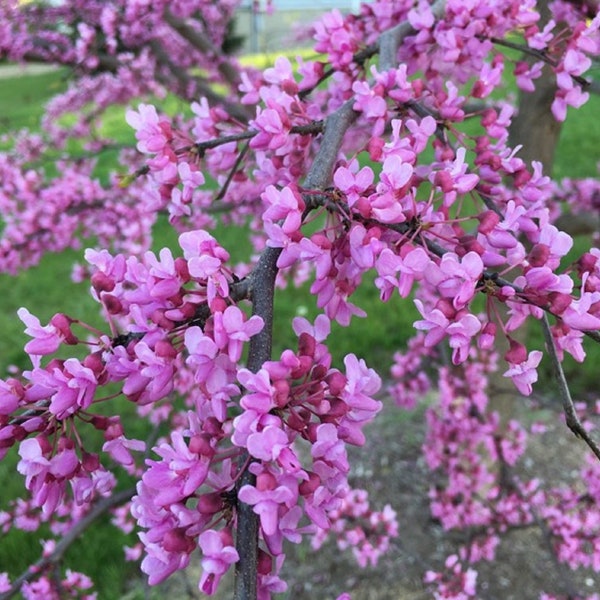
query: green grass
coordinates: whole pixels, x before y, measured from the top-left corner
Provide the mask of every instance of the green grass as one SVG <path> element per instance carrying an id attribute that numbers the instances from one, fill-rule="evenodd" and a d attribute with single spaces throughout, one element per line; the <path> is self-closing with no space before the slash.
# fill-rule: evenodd
<path id="1" fill-rule="evenodd" d="M 67 89 L 67 83 L 64 77 L 66 71 L 60 70 L 52 72 L 31 76 L 0 79 L 0 106 L 2 110 L 0 114 L 0 133 L 5 133 L 23 128 L 30 128 L 37 129 L 39 125 L 39 119 L 42 115 L 46 101 L 53 96 Z"/>
<path id="2" fill-rule="evenodd" d="M 70 280 L 71 264 L 82 259 L 82 251 L 69 251 L 56 255 L 46 255 L 39 265 L 15 277 L 0 274 L 0 377 L 10 364 L 26 369 L 29 365 L 21 347 L 26 341 L 23 324 L 16 318 L 16 310 L 24 304 L 45 323 L 57 312 L 63 312 L 97 326 L 102 326 L 98 306 L 91 298 L 86 284 L 73 284 Z M 353 319 L 350 327 L 344 329 L 334 324 L 329 344 L 336 364 L 340 365 L 344 355 L 351 352 L 363 357 L 385 377 L 389 368 L 393 351 L 401 347 L 413 333 L 412 322 L 418 317 L 412 302 L 395 297 L 385 305 L 379 302 L 378 292 L 372 284 L 373 275 L 366 275 L 364 284 L 351 299 L 369 313 L 369 319 Z M 119 598 L 134 567 L 123 563 L 120 548 L 125 542 L 117 531 L 104 521 L 96 526 L 84 540 L 71 547 L 68 558 L 74 560 L 73 567 L 91 575 L 97 583 L 100 599 Z M 589 103 L 578 111 L 571 110 L 557 150 L 556 174 L 560 176 L 597 176 L 598 144 L 600 137 L 600 124 L 596 118 L 600 111 L 600 99 L 594 96 Z M 35 128 L 46 100 L 66 86 L 60 71 L 55 73 L 1 80 L 0 92 L 0 132 L 27 126 Z M 304 315 L 311 320 L 319 313 L 306 284 L 299 291 L 291 287 L 276 292 L 274 331 L 274 355 L 296 342 L 289 322 L 293 316 Z M 13 532 L 0 542 L 0 570 L 7 570 L 14 575 L 39 556 L 39 547 L 29 534 Z M 566 361 L 566 372 L 582 391 L 596 385 L 594 366 L 600 360 L 600 348 L 587 342 L 590 358 L 583 366 Z M 231 253 L 234 262 L 243 260 L 250 252 L 244 231 L 237 228 L 218 227 L 215 235 Z M 0 464 L 0 479 L 3 483 L 3 503 L 22 494 L 23 482 L 14 469 L 17 459 L 14 453 Z M 110 111 L 105 121 L 106 129 L 124 143 L 133 141 L 132 133 L 125 123 L 123 108 L 116 107 Z M 165 245 L 177 250 L 176 235 L 163 218 L 155 228 L 155 250 Z M 131 404 L 124 401 L 120 404 L 127 426 L 136 429 L 135 435 L 143 436 Z M 99 175 L 104 178 L 116 157 L 115 152 L 103 154 L 99 163 Z M 162 106 L 172 114 L 183 108 L 178 99 L 168 98 Z M 543 348 L 542 334 L 532 328 L 531 338 L 536 347 Z M 583 249 L 585 242 L 578 242 L 579 249 Z"/>

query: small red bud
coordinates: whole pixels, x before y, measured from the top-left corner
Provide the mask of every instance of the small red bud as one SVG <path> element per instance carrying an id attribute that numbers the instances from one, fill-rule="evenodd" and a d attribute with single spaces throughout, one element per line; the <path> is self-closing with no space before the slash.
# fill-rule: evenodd
<path id="1" fill-rule="evenodd" d="M 174 322 L 166 317 L 164 309 L 156 309 L 151 315 L 151 320 L 157 325 L 163 329 L 165 329 L 168 331 L 174 328 Z"/>
<path id="2" fill-rule="evenodd" d="M 173 359 L 177 357 L 178 353 L 171 343 L 166 340 L 159 340 L 156 344 L 154 349 L 156 355 L 160 357 L 165 358 Z"/>
<path id="3" fill-rule="evenodd" d="M 509 350 L 505 353 L 504 357 L 506 361 L 510 364 L 519 364 L 525 362 L 527 359 L 527 351 L 524 345 L 509 337 L 510 346 Z"/>
<path id="4" fill-rule="evenodd" d="M 50 323 L 59 331 L 63 338 L 65 343 L 69 345 L 74 345 L 78 343 L 78 339 L 71 331 L 70 327 L 74 320 L 62 313 L 57 313 L 51 318 Z"/>
<path id="5" fill-rule="evenodd" d="M 311 335 L 303 331 L 299 337 L 298 344 L 298 351 L 300 355 L 306 355 L 304 356 L 314 357 L 315 350 L 316 346 L 316 342 L 315 338 Z"/>
<path id="6" fill-rule="evenodd" d="M 347 378 L 343 374 L 338 371 L 334 371 L 327 375 L 326 379 L 331 395 L 335 396 L 339 396 L 343 390 L 347 382 Z"/>
<path id="7" fill-rule="evenodd" d="M 270 574 L 272 569 L 272 556 L 260 548 L 259 547 L 258 554 L 258 561 L 257 570 L 259 574 L 266 576 Z"/>
<path id="8" fill-rule="evenodd" d="M 113 295 L 105 292 L 102 296 L 102 301 L 106 309 L 109 314 L 114 315 L 121 313 L 123 309 L 121 301 L 117 297 Z"/>
<path id="9" fill-rule="evenodd" d="M 500 222 L 500 218 L 498 214 L 491 210 L 488 210 L 478 215 L 477 218 L 479 220 L 479 224 L 477 228 L 478 232 L 485 235 L 489 234 L 498 224 Z"/>
<path id="10" fill-rule="evenodd" d="M 191 278 L 188 267 L 187 261 L 183 257 L 179 257 L 174 260 L 175 271 L 178 277 L 185 283 L 189 282 Z"/>
<path id="11" fill-rule="evenodd" d="M 90 473 L 98 470 L 100 466 L 100 462 L 98 454 L 94 453 L 90 453 L 83 451 L 82 454 L 82 465 L 84 470 Z"/>
<path id="12" fill-rule="evenodd" d="M 540 267 L 545 265 L 550 255 L 550 249 L 547 245 L 542 243 L 539 243 L 534 245 L 527 257 L 529 264 L 533 267 Z"/>
<path id="13" fill-rule="evenodd" d="M 208 434 L 204 433 L 192 436 L 189 442 L 189 448 L 190 452 L 198 455 L 205 456 L 211 458 L 215 455 L 215 451 L 210 442 L 212 437 Z"/>
<path id="14" fill-rule="evenodd" d="M 301 495 L 305 496 L 311 494 L 318 488 L 321 483 L 320 477 L 315 473 L 311 471 L 307 471 L 309 479 L 301 482 L 299 486 L 299 490 Z"/>
<path id="15" fill-rule="evenodd" d="M 547 296 L 550 300 L 550 310 L 553 314 L 558 315 L 562 314 L 571 304 L 573 298 L 568 294 L 557 292 L 552 292 Z"/>
<path id="16" fill-rule="evenodd" d="M 271 490 L 275 489 L 277 485 L 277 482 L 274 476 L 271 473 L 265 472 L 258 475 L 256 479 L 256 489 L 260 491 Z"/>
<path id="17" fill-rule="evenodd" d="M 103 292 L 109 292 L 113 290 L 115 286 L 114 280 L 106 274 L 100 271 L 96 271 L 91 277 L 91 282 L 93 287 L 98 293 Z"/>
<path id="18" fill-rule="evenodd" d="M 223 499 L 220 493 L 216 492 L 202 494 L 198 499 L 197 509 L 199 513 L 204 514 L 214 514 L 218 512 L 223 509 Z"/>
<path id="19" fill-rule="evenodd" d="M 122 436 L 124 432 L 122 424 L 118 421 L 112 421 L 106 429 L 104 435 L 106 441 L 110 441 Z"/>
<path id="20" fill-rule="evenodd" d="M 287 405 L 289 401 L 290 387 L 288 381 L 284 380 L 277 380 L 273 382 L 273 387 L 275 390 L 274 399 L 276 404 L 280 409 Z"/>
<path id="21" fill-rule="evenodd" d="M 169 552 L 184 553 L 191 553 L 194 549 L 196 545 L 193 539 L 185 535 L 183 528 L 178 528 L 166 532 L 163 537 L 162 544 L 164 549 Z"/>

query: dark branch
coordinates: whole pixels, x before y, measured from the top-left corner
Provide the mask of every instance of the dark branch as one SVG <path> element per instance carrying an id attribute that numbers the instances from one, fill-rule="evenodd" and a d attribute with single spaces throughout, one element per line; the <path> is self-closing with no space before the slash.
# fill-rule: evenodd
<path id="1" fill-rule="evenodd" d="M 543 314 L 542 325 L 548 355 L 550 359 L 553 373 L 555 377 L 562 403 L 567 425 L 575 435 L 583 440 L 600 461 L 600 449 L 582 425 L 576 412 L 567 382 L 560 362 L 557 353 L 556 348 L 548 320 L 547 315 Z"/>
<path id="2" fill-rule="evenodd" d="M 0 600 L 7 600 L 15 595 L 21 588 L 24 583 L 36 578 L 46 569 L 51 566 L 58 564 L 67 550 L 92 523 L 111 509 L 124 503 L 130 500 L 135 492 L 135 486 L 121 491 L 107 498 L 104 498 L 95 504 L 93 508 L 66 533 L 56 545 L 52 553 L 39 559 L 35 564 L 30 567 L 14 581 L 10 589 L 6 592 L 0 594 Z"/>
<path id="3" fill-rule="evenodd" d="M 222 51 L 214 46 L 210 40 L 195 29 L 185 22 L 177 18 L 167 9 L 164 14 L 165 21 L 185 39 L 203 54 L 217 61 L 217 69 L 225 81 L 236 91 L 241 82 L 238 71 L 231 63 L 224 59 Z"/>

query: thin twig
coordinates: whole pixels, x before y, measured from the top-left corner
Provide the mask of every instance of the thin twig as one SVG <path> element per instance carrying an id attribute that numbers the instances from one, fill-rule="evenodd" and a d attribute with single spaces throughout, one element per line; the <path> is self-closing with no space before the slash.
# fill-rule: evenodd
<path id="1" fill-rule="evenodd" d="M 576 412 L 567 382 L 556 349 L 549 322 L 546 313 L 542 318 L 542 327 L 546 343 L 547 352 L 551 362 L 552 370 L 556 380 L 564 411 L 567 425 L 576 436 L 581 438 L 588 446 L 600 461 L 600 449 L 582 425 Z"/>
<path id="2" fill-rule="evenodd" d="M 177 153 L 181 153 L 188 152 L 193 150 L 201 155 L 207 150 L 215 148 L 228 143 L 249 140 L 257 135 L 261 132 L 253 128 L 242 132 L 214 138 L 177 149 Z M 307 135 L 315 135 L 321 133 L 324 128 L 324 123 L 321 119 L 304 125 L 300 125 L 292 126 L 289 131 L 290 134 Z"/>
<path id="3" fill-rule="evenodd" d="M 494 37 L 476 36 L 480 39 L 486 39 L 497 45 L 512 49 L 518 50 L 543 62 L 553 67 L 557 67 L 559 63 L 558 61 L 548 56 L 546 52 L 534 49 L 522 44 L 520 44 L 501 38 Z M 590 85 L 589 81 L 583 77 L 576 75 L 571 75 L 571 78 L 585 89 Z"/>
<path id="4" fill-rule="evenodd" d="M 66 533 L 56 545 L 54 549 L 50 554 L 39 559 L 35 564 L 31 566 L 14 581 L 10 589 L 0 595 L 0 600 L 7 600 L 15 595 L 21 588 L 23 584 L 38 577 L 42 571 L 53 565 L 57 565 L 66 551 L 92 523 L 112 508 L 130 500 L 135 492 L 135 486 L 121 491 L 111 496 L 101 500 L 80 520 Z"/>
<path id="5" fill-rule="evenodd" d="M 248 152 L 249 148 L 249 141 L 247 141 L 239 152 L 235 162 L 233 166 L 230 170 L 226 180 L 214 200 L 215 203 L 223 199 L 226 194 L 230 184 L 238 170 L 244 158 Z"/>

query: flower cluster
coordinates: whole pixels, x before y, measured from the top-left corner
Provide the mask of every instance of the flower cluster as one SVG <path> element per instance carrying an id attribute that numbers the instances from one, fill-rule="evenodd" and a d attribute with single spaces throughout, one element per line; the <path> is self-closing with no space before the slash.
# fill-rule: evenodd
<path id="1" fill-rule="evenodd" d="M 207 593 L 213 593 L 221 576 L 238 557 L 232 545 L 231 529 L 234 524 L 236 500 L 250 505 L 259 517 L 265 564 L 270 564 L 269 556 L 279 559 L 283 552 L 283 540 L 299 543 L 302 534 L 314 531 L 315 526 L 327 531 L 348 494 L 346 444 L 362 444 L 364 439 L 361 429 L 382 406 L 371 397 L 380 387 L 379 378 L 353 355 L 346 357 L 346 374 L 331 368 L 331 358 L 323 343 L 329 329 L 329 321 L 321 316 L 313 326 L 303 319 L 294 321 L 294 328 L 299 338 L 298 353 L 286 350 L 277 361 L 269 361 L 256 373 L 243 369 L 225 369 L 217 356 L 218 349 L 197 326 L 186 330 L 187 363 L 195 372 L 195 380 L 205 392 L 203 400 L 196 399 L 196 411 L 188 413 L 188 423 L 155 449 L 161 460 L 149 460 L 131 509 L 139 525 L 148 530 L 141 535 L 147 554 L 141 566 L 154 584 L 188 564 L 190 553 L 199 546 L 202 552 L 204 571 L 200 586 Z M 256 481 L 236 489 L 244 449 L 248 455 L 247 464 Z M 276 579 L 270 568 L 259 572 L 260 586 L 273 586 Z M 389 508 L 381 521 L 389 522 L 387 535 L 392 535 L 393 525 Z M 238 402 L 230 397 L 240 389 L 238 383 L 245 390 Z M 378 513 L 373 513 L 373 528 L 378 524 Z M 372 548 L 374 553 L 385 550 L 382 545 Z M 353 544 L 362 548 L 363 543 L 356 538 Z M 308 446 L 308 452 L 300 453 L 301 445 Z M 230 444 L 226 432 L 232 425 Z"/>
<path id="2" fill-rule="evenodd" d="M 330 533 L 320 528 L 312 539 L 312 547 L 317 550 L 332 533 L 336 538 L 338 549 L 343 550 L 350 548 L 359 566 L 364 568 L 369 564 L 376 565 L 380 556 L 388 550 L 391 537 L 398 537 L 398 525 L 395 512 L 390 505 L 386 505 L 381 512 L 372 511 L 369 505 L 367 490 L 354 489 L 343 499 L 341 507 L 330 515 L 332 523 Z"/>

